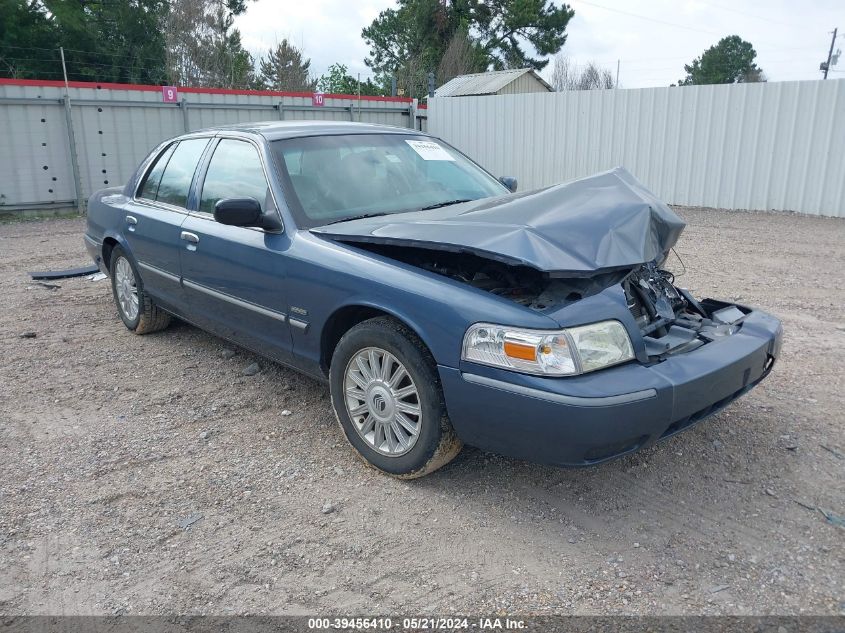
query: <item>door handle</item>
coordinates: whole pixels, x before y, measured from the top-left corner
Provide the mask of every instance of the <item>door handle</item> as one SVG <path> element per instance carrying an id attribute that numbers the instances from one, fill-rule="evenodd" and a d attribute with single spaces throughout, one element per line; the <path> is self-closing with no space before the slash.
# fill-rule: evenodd
<path id="1" fill-rule="evenodd" d="M 181 231 L 181 239 L 195 244 L 199 243 L 199 236 L 193 233 L 185 231 Z"/>
<path id="2" fill-rule="evenodd" d="M 126 219 L 127 224 L 132 225 L 137 225 L 138 221 L 137 218 L 131 215 L 127 215 L 125 219 Z"/>

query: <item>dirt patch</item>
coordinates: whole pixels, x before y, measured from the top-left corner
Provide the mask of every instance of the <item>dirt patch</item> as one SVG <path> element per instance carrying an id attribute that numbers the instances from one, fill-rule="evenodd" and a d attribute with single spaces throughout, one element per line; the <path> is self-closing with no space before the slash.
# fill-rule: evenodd
<path id="1" fill-rule="evenodd" d="M 682 208 L 689 225 L 677 249 L 687 270 L 678 280 L 700 296 L 728 297 L 769 310 L 784 320 L 786 335 L 782 360 L 761 386 L 707 422 L 657 447 L 599 468 L 566 470 L 533 465 L 466 448 L 453 463 L 421 481 L 396 481 L 365 467 L 353 456 L 334 420 L 326 387 L 181 323 L 146 338 L 130 335 L 116 316 L 107 281 L 63 280 L 55 290 L 30 282 L 25 271 L 86 264 L 80 218 L 0 225 L 0 612 L 36 614 L 433 613 L 723 614 L 838 614 L 845 610 L 845 533 L 814 507 L 845 516 L 845 391 L 842 378 L 845 353 L 845 220 Z M 242 370 L 257 361 L 262 371 L 249 377 Z"/>

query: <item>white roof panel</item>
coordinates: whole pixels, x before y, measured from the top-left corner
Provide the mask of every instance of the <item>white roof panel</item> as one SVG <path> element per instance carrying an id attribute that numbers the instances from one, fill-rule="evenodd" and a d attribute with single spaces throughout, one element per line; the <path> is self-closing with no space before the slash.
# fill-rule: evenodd
<path id="1" fill-rule="evenodd" d="M 515 69 L 463 75 L 454 78 L 435 90 L 435 97 L 447 97 L 494 94 L 510 83 L 526 73 L 532 73 L 541 83 L 548 85 L 528 67 L 520 69 Z"/>

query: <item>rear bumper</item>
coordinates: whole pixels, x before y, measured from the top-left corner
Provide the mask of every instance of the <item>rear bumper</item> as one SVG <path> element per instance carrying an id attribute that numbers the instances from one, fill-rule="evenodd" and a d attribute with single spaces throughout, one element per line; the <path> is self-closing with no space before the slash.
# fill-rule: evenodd
<path id="1" fill-rule="evenodd" d="M 102 252 L 103 254 L 102 244 L 86 234 L 83 239 L 86 249 L 94 262 L 97 264 L 101 272 L 108 274 L 107 266 L 103 259 Z"/>
<path id="2" fill-rule="evenodd" d="M 783 328 L 777 318 L 756 310 L 746 317 L 738 333 L 650 366 L 634 363 L 572 378 L 547 378 L 522 375 L 466 363 L 459 369 L 438 366 L 450 418 L 457 433 L 465 443 L 493 452 L 535 462 L 572 466 L 588 465 L 612 459 L 650 445 L 686 429 L 716 412 L 752 388 L 767 376 L 780 352 Z"/>

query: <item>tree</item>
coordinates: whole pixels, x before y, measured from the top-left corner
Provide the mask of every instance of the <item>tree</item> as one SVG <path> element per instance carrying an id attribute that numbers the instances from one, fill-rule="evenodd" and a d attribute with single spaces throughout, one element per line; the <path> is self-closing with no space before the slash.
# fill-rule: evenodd
<path id="1" fill-rule="evenodd" d="M 684 66 L 687 76 L 677 83 L 680 85 L 725 84 L 734 83 L 757 82 L 766 80 L 763 71 L 754 64 L 756 52 L 751 44 L 735 34 L 722 39 L 715 45 L 706 50 L 699 58 L 694 59 L 692 63 Z"/>
<path id="2" fill-rule="evenodd" d="M 330 66 L 325 74 L 320 77 L 317 83 L 318 89 L 322 92 L 330 94 L 343 94 L 354 95 L 358 94 L 359 84 L 357 78 L 351 76 L 348 72 L 348 67 L 339 63 L 335 63 Z M 369 78 L 365 81 L 360 83 L 360 95 L 377 96 L 382 95 L 386 92 L 379 85 L 373 82 Z"/>
<path id="3" fill-rule="evenodd" d="M 262 58 L 260 62 L 260 78 L 264 86 L 270 89 L 278 90 L 304 92 L 314 92 L 317 82 L 310 74 L 310 59 L 303 59 L 302 52 L 284 38 L 274 49 L 269 51 L 267 58 Z"/>
<path id="4" fill-rule="evenodd" d="M 239 88 L 253 88 L 259 86 L 253 57 L 243 48 L 239 31 L 233 28 L 234 16 L 246 10 L 245 0 L 179 0 L 173 2 L 166 23 L 167 73 L 169 82 L 176 85 L 208 87 Z"/>
<path id="5" fill-rule="evenodd" d="M 607 89 L 612 89 L 616 87 L 613 75 L 610 70 L 600 67 L 594 62 L 590 62 L 582 67 L 573 64 L 569 58 L 559 53 L 555 59 L 551 82 L 556 91 Z"/>
<path id="6" fill-rule="evenodd" d="M 61 77 L 61 69 L 59 65 L 58 51 L 40 49 L 54 49 L 58 36 L 56 25 L 50 21 L 43 6 L 37 2 L 23 2 L 19 0 L 0 0 L 0 14 L 3 18 L 0 22 L 0 77 L 23 78 L 52 78 L 57 79 Z"/>
<path id="7" fill-rule="evenodd" d="M 453 36 L 442 56 L 437 69 L 437 78 L 442 85 L 459 75 L 481 72 L 485 71 L 485 62 L 483 54 L 465 31 L 457 31 Z"/>
<path id="8" fill-rule="evenodd" d="M 0 75 L 56 79 L 63 77 L 58 48 L 65 47 L 68 79 L 75 80 L 134 83 L 158 83 L 164 78 L 165 60 L 163 25 L 169 8 L 168 0 L 133 0 L 129 2 L 81 2 L 77 0 L 0 0 Z"/>
<path id="9" fill-rule="evenodd" d="M 566 41 L 565 30 L 574 13 L 565 3 L 557 8 L 551 0 L 397 0 L 397 7 L 383 10 L 375 21 L 361 32 L 370 50 L 366 63 L 384 82 L 393 74 L 412 96 L 423 97 L 427 92 L 426 73 L 437 70 L 447 51 L 454 43 L 455 36 L 466 39 L 464 60 L 475 70 L 530 67 L 539 70 L 549 62 L 542 57 L 556 53 Z M 526 44 L 539 56 L 534 58 L 525 51 Z M 443 77 L 437 77 L 438 84 L 443 84 Z"/>

